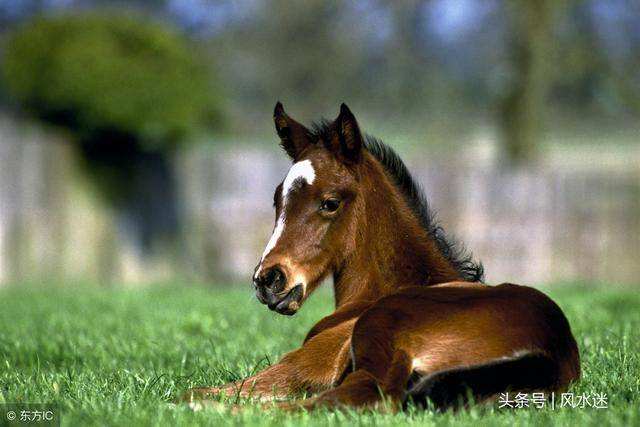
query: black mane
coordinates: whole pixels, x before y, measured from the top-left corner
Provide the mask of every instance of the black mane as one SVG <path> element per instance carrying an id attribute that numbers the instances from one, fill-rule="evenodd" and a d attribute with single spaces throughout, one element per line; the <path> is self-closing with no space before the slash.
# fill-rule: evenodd
<path id="1" fill-rule="evenodd" d="M 399 156 L 393 149 L 376 138 L 366 135 L 364 139 L 366 149 L 379 161 L 405 197 L 409 205 L 430 237 L 434 240 L 443 257 L 452 264 L 455 269 L 461 276 L 463 280 L 472 282 L 483 281 L 484 275 L 484 269 L 482 263 L 474 261 L 472 254 L 457 240 L 449 237 L 437 220 L 419 184 L 414 180 L 406 166 Z M 323 120 L 312 125 L 312 135 L 314 139 L 326 141 L 330 140 L 332 130 L 330 122 Z"/>

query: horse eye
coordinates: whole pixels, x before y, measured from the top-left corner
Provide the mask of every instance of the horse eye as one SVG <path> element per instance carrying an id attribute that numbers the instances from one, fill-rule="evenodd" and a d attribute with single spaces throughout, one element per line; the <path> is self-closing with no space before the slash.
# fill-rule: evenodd
<path id="1" fill-rule="evenodd" d="M 320 210 L 331 213 L 332 212 L 334 212 L 339 208 L 340 204 L 340 200 L 335 198 L 330 198 L 323 200 L 322 204 L 321 202 Z"/>

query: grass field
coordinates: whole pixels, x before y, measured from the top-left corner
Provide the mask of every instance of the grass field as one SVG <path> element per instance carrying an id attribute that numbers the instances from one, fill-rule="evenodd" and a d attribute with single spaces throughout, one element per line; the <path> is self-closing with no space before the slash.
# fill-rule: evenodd
<path id="1" fill-rule="evenodd" d="M 64 288 L 44 289 L 13 287 L 0 290 L 0 402 L 52 402 L 60 406 L 62 425 L 106 424 L 111 425 L 226 425 L 250 424 L 273 425 L 428 425 L 472 424 L 479 425 L 549 424 L 578 425 L 640 425 L 640 295 L 634 291 L 563 287 L 549 292 L 567 313 L 582 353 L 583 379 L 570 390 L 574 393 L 607 393 L 609 408 L 498 409 L 497 405 L 444 414 L 411 408 L 405 413 L 391 414 L 322 411 L 291 414 L 261 411 L 250 406 L 237 415 L 214 409 L 195 413 L 183 406 L 174 407 L 169 402 L 184 390 L 194 385 L 213 385 L 236 379 L 277 360 L 283 353 L 299 345 L 309 327 L 322 316 L 331 311 L 332 297 L 327 291 L 316 294 L 295 317 L 284 317 L 270 312 L 253 298 L 249 287 L 207 289 L 175 286 L 140 290 L 112 290 L 91 288 Z"/>

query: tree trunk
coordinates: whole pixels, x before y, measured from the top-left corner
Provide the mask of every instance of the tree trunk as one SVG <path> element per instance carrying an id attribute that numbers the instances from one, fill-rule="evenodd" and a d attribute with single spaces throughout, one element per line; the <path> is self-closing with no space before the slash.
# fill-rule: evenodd
<path id="1" fill-rule="evenodd" d="M 553 57 L 554 48 L 553 39 L 553 22 L 558 12 L 563 6 L 563 0 L 514 0 L 505 3 L 506 13 L 509 24 L 508 56 L 512 67 L 510 86 L 499 104 L 499 120 L 502 133 L 501 137 L 505 156 L 510 163 L 517 165 L 529 162 L 534 159 L 536 146 L 540 141 L 544 128 L 546 108 L 546 100 L 551 80 L 550 64 Z"/>
<path id="2" fill-rule="evenodd" d="M 180 220 L 176 179 L 173 160 L 169 154 L 154 152 L 148 152 L 139 154 L 133 172 L 133 178 L 122 206 L 121 211 L 126 227 L 130 228 L 131 233 L 136 239 L 136 244 L 143 255 L 154 255 L 159 252 L 174 251 L 180 235 Z"/>
<path id="3" fill-rule="evenodd" d="M 124 237 L 131 243 L 142 261 L 150 261 L 157 257 L 165 257 L 169 261 L 175 261 L 181 245 L 181 218 L 178 200 L 177 180 L 172 152 L 146 150 L 135 137 L 113 131 L 105 131 L 93 138 L 81 141 L 82 153 L 87 171 L 108 204 L 113 207 L 119 227 Z"/>

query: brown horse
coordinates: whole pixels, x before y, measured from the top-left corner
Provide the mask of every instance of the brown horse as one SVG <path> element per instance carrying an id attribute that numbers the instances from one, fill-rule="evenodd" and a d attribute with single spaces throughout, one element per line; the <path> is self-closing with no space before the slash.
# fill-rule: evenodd
<path id="1" fill-rule="evenodd" d="M 274 109 L 275 126 L 283 147 L 294 163 L 275 193 L 276 226 L 253 276 L 257 298 L 272 310 L 292 316 L 327 275 L 333 275 L 336 311 L 313 326 L 300 348 L 285 355 L 280 362 L 244 380 L 224 385 L 189 390 L 188 399 L 221 393 L 266 399 L 282 398 L 303 393 L 318 395 L 281 406 L 310 408 L 341 405 L 372 408 L 384 399 L 397 407 L 407 401 L 430 401 L 438 407 L 457 405 L 470 396 L 481 402 L 505 391 L 561 391 L 580 376 L 579 353 L 567 320 L 558 306 L 544 294 L 532 288 L 510 284 L 491 286 L 481 284 L 483 269 L 447 238 L 429 211 L 426 201 L 400 158 L 386 145 L 361 133 L 353 113 L 343 104 L 335 122 L 322 121 L 310 130 L 289 117 L 279 102 Z"/>

